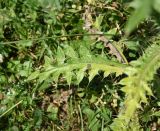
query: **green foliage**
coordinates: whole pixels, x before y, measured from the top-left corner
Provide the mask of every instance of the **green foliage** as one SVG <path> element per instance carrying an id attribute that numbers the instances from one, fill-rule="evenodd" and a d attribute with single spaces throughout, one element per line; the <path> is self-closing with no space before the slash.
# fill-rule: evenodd
<path id="1" fill-rule="evenodd" d="M 151 12 L 152 2 L 151 0 L 144 0 L 138 1 L 140 0 L 135 0 L 133 4 L 136 8 L 135 12 L 134 12 L 128 21 L 126 29 L 126 32 L 129 33 L 134 30 L 136 26 L 143 20 L 149 16 Z"/>
<path id="2" fill-rule="evenodd" d="M 147 103 L 147 99 L 146 95 L 151 96 L 153 96 L 152 92 L 147 82 L 152 80 L 154 75 L 154 74 L 159 67 L 160 63 L 160 56 L 159 52 L 160 46 L 155 44 L 153 45 L 147 49 L 143 56 L 132 64 L 133 67 L 128 68 L 126 72 L 128 76 L 128 77 L 123 79 L 120 83 L 126 86 L 121 89 L 125 92 L 126 96 L 124 103 L 124 107 L 122 107 L 121 111 L 118 118 L 117 118 L 113 124 L 113 130 L 125 130 L 126 128 L 126 127 L 131 119 L 134 119 L 134 114 L 137 108 L 139 108 L 142 106 L 140 105 L 143 101 L 143 103 Z"/>
<path id="3" fill-rule="evenodd" d="M 160 75 L 160 44 L 159 35 L 160 37 L 159 8 L 160 4 L 159 0 L 89 0 L 85 1 L 63 0 L 1 0 L 0 3 L 0 95 L 0 130 L 49 130 L 62 131 L 71 130 L 114 131 L 120 131 L 157 130 L 160 123 L 159 113 L 160 103 Z"/>
<path id="4" fill-rule="evenodd" d="M 159 10 L 160 2 L 157 0 L 144 0 L 138 1 L 140 0 L 134 0 L 131 4 L 132 7 L 136 9 L 135 10 L 132 14 L 127 22 L 126 28 L 125 30 L 127 34 L 129 34 L 137 27 L 140 22 L 149 17 L 152 11 L 152 9 L 154 9 L 158 12 L 160 12 Z"/>
<path id="5" fill-rule="evenodd" d="M 37 78 L 34 76 L 39 76 L 38 83 L 40 83 L 47 79 L 51 76 L 53 80 L 57 83 L 60 76 L 61 74 L 66 80 L 68 85 L 70 85 L 73 78 L 74 76 L 77 81 L 77 84 L 79 84 L 82 80 L 84 77 L 88 75 L 89 81 L 89 82 L 97 75 L 99 71 L 103 71 L 104 73 L 104 77 L 106 77 L 110 74 L 112 73 L 116 73 L 118 75 L 117 76 L 123 73 L 126 66 L 115 62 L 107 59 L 106 57 L 92 55 L 89 49 L 87 49 L 82 43 L 77 51 L 76 51 L 70 46 L 65 46 L 66 50 L 64 48 L 64 50 L 60 47 L 57 48 L 57 51 L 55 57 L 56 61 L 55 64 L 51 64 L 46 59 L 44 67 L 44 70 L 40 74 L 36 71 L 27 79 L 30 80 Z M 86 73 L 87 71 L 87 75 Z"/>

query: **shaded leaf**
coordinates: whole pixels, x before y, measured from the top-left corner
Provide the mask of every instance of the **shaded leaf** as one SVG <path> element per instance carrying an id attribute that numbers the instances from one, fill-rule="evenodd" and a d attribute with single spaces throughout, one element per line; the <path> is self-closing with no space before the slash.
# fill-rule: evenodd
<path id="1" fill-rule="evenodd" d="M 136 5 L 136 7 L 137 7 L 133 13 L 130 17 L 128 21 L 127 22 L 126 28 L 125 30 L 127 34 L 130 34 L 136 27 L 139 23 L 150 15 L 152 6 L 152 0 L 141 0 L 138 2 L 136 3 L 140 5 Z"/>

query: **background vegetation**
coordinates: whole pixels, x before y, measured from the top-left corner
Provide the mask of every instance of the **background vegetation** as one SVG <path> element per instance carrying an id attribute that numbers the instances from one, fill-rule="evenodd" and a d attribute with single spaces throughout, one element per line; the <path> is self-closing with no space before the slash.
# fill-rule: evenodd
<path id="1" fill-rule="evenodd" d="M 26 131 L 35 130 L 78 131 L 111 131 L 109 130 L 118 131 L 155 131 L 160 129 L 160 69 L 160 41 L 159 37 L 160 33 L 160 0 L 75 0 L 0 0 L 0 130 L 5 131 L 5 130 L 16 131 L 22 130 Z"/>

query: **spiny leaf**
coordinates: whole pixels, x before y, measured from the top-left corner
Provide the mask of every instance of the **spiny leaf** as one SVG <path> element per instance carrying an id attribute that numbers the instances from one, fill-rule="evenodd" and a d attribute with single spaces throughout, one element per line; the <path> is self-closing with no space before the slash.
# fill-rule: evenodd
<path id="1" fill-rule="evenodd" d="M 78 56 L 76 52 L 71 46 L 67 46 L 66 48 L 65 46 L 65 50 L 64 48 L 66 56 L 70 57 L 71 58 L 76 58 L 74 59 L 78 58 Z"/>
<path id="2" fill-rule="evenodd" d="M 143 102 L 147 103 L 146 93 L 149 95 L 153 95 L 151 90 L 147 82 L 153 79 L 154 74 L 156 71 L 160 66 L 160 45 L 155 44 L 150 47 L 149 47 L 141 58 L 133 63 L 131 63 L 133 67 L 131 68 L 132 67 L 127 68 L 126 72 L 129 76 L 128 77 L 123 79 L 120 83 L 125 85 L 122 89 L 126 94 L 126 98 L 124 102 L 124 107 L 126 108 L 122 108 L 120 113 L 117 119 L 116 118 L 114 122 L 112 125 L 112 129 L 124 129 L 124 128 L 119 126 L 118 123 L 126 123 L 125 127 L 126 126 L 127 126 L 129 122 L 132 118 L 137 108 L 140 108 L 140 103 Z M 128 121 L 125 120 L 127 119 Z"/>
<path id="3" fill-rule="evenodd" d="M 39 74 L 39 80 L 38 78 L 39 83 L 40 83 L 47 79 L 54 71 L 55 70 L 48 70 L 50 71 L 46 71 Z"/>
<path id="4" fill-rule="evenodd" d="M 92 67 L 90 68 L 92 68 L 89 72 L 89 83 L 95 76 L 96 74 L 97 76 L 99 69 L 95 67 L 94 66 L 93 64 Z"/>
<path id="5" fill-rule="evenodd" d="M 58 79 L 61 74 L 66 80 L 68 85 L 70 85 L 72 82 L 72 78 L 76 78 L 77 80 L 78 85 L 84 77 L 87 72 L 89 77 L 89 82 L 97 75 L 99 71 L 103 71 L 106 78 L 106 74 L 108 75 L 111 73 L 117 73 L 117 75 L 119 75 L 123 73 L 126 67 L 126 65 L 119 63 L 113 62 L 109 60 L 108 61 L 106 57 L 99 55 L 101 56 L 97 56 L 93 55 L 92 54 L 89 50 L 89 49 L 82 45 L 81 46 L 79 49 L 79 54 L 75 53 L 72 47 L 69 47 L 69 49 L 72 53 L 69 55 L 68 53 L 70 52 L 66 51 L 63 51 L 63 49 L 59 47 L 58 48 L 56 58 L 58 62 L 58 64 L 56 64 L 49 62 L 44 68 L 39 75 L 39 77 L 38 82 L 40 83 L 44 81 L 48 78 L 53 80 L 56 83 L 58 83 Z M 65 55 L 67 57 L 68 55 L 70 58 L 65 60 Z M 89 70 L 88 71 L 88 72 L 85 71 Z"/>
<path id="6" fill-rule="evenodd" d="M 57 64 L 59 65 L 64 64 L 65 59 L 65 55 L 63 50 L 59 45 L 57 51 L 56 56 Z"/>
<path id="7" fill-rule="evenodd" d="M 81 45 L 79 50 L 79 54 L 82 59 L 86 61 L 90 61 L 92 58 L 92 56 L 89 49 L 87 49 L 87 47 Z"/>
<path id="8" fill-rule="evenodd" d="M 51 58 L 47 57 L 49 56 L 44 56 L 45 63 L 44 66 L 48 68 L 53 62 L 52 62 Z"/>
<path id="9" fill-rule="evenodd" d="M 59 83 L 58 82 L 59 77 L 62 72 L 59 70 L 55 71 L 54 74 L 53 72 L 51 77 L 55 83 Z"/>
<path id="10" fill-rule="evenodd" d="M 81 82 L 85 75 L 86 67 L 83 68 L 76 72 L 78 73 L 76 73 L 77 79 L 77 84 L 79 84 Z"/>
<path id="11" fill-rule="evenodd" d="M 46 69 L 46 71 L 39 74 L 39 81 L 41 82 L 48 78 L 48 77 L 52 75 L 53 80 L 57 80 L 60 74 L 64 74 L 63 75 L 66 79 L 68 84 L 71 84 L 71 79 L 73 76 L 73 72 L 76 72 L 76 77 L 78 81 L 79 84 L 83 78 L 85 74 L 85 69 L 87 69 L 88 65 L 89 64 L 90 64 L 94 67 L 93 70 L 92 70 L 88 72 L 89 76 L 89 80 L 91 81 L 94 77 L 97 73 L 98 75 L 98 71 L 102 70 L 102 71 L 111 73 L 111 72 L 115 73 L 113 72 L 118 72 L 118 74 L 122 74 L 124 71 L 125 67 L 121 66 L 123 67 L 115 67 L 106 63 L 107 64 L 102 63 L 102 64 L 94 62 L 90 63 L 86 62 L 87 63 L 83 62 L 82 63 L 78 62 L 80 63 L 65 64 L 64 66 L 54 67 L 51 69 L 47 71 Z"/>
<path id="12" fill-rule="evenodd" d="M 67 81 L 67 84 L 70 86 L 72 79 L 73 74 L 72 76 L 73 72 L 71 70 L 67 70 L 69 71 L 66 71 L 64 75 Z"/>

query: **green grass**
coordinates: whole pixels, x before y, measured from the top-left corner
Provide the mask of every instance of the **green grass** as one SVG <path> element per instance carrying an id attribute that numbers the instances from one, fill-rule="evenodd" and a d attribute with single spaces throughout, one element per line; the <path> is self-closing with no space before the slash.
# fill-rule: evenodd
<path id="1" fill-rule="evenodd" d="M 144 0 L 139 2 L 133 0 L 130 7 L 130 1 L 120 0 L 89 0 L 85 1 L 63 0 L 1 0 L 0 3 L 0 130 L 5 131 L 15 130 L 20 131 L 40 130 L 71 131 L 109 131 L 113 130 L 132 131 L 158 129 L 160 125 L 159 113 L 160 103 L 159 91 L 160 93 L 159 50 L 160 46 L 159 35 L 159 16 L 158 1 Z"/>

